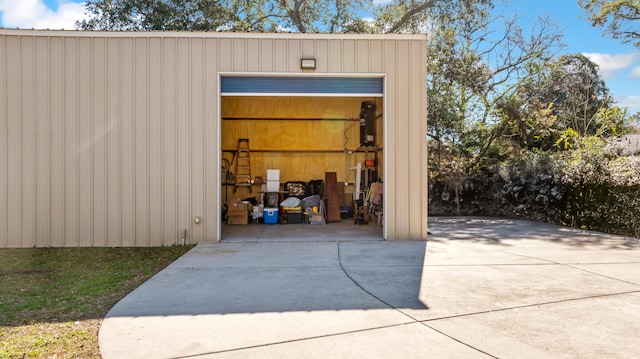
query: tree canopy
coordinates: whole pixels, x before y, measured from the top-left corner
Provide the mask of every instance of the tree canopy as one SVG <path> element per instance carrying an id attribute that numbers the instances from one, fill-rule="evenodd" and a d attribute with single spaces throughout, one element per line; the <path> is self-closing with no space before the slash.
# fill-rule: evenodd
<path id="1" fill-rule="evenodd" d="M 133 30 L 138 31 L 163 30 L 210 31 L 303 32 L 326 32 L 331 33 L 352 32 L 385 33 L 418 32 L 423 29 L 429 10 L 441 4 L 447 4 L 446 0 L 428 0 L 418 1 L 397 0 L 375 6 L 373 0 L 170 0 L 141 1 L 137 0 L 88 0 L 85 6 L 88 19 L 78 22 L 77 28 L 87 30 Z M 362 18 L 362 13 L 371 13 L 372 19 Z M 483 2 L 488 0 L 472 0 Z"/>
<path id="2" fill-rule="evenodd" d="M 640 49 L 640 1 L 636 0 L 580 0 L 578 4 L 585 10 L 587 17 L 593 25 L 602 28 L 604 32 L 613 38 L 621 40 L 624 43 L 628 43 L 632 44 Z"/>

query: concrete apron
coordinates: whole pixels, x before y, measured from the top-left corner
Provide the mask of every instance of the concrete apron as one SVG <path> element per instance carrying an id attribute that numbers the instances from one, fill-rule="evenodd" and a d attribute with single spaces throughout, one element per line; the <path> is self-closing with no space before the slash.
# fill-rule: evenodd
<path id="1" fill-rule="evenodd" d="M 99 335 L 100 350 L 104 358 L 247 358 L 331 358 L 524 357 L 634 358 L 640 354 L 640 261 L 638 240 L 530 222 L 474 218 L 430 218 L 430 242 L 342 241 L 288 242 L 200 244 L 126 297 L 110 311 L 102 324 Z"/>

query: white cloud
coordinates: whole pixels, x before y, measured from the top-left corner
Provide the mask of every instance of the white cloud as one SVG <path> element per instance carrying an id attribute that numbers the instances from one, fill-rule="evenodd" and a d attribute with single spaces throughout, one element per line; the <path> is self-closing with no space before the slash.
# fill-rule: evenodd
<path id="1" fill-rule="evenodd" d="M 640 96 L 624 96 L 622 97 L 617 97 L 615 98 L 616 104 L 617 105 L 621 107 L 625 107 L 629 109 L 629 114 L 640 112 Z"/>
<path id="2" fill-rule="evenodd" d="M 74 29 L 76 21 L 85 17 L 84 10 L 84 2 L 76 2 L 69 0 L 59 0 L 57 9 L 53 10 L 47 7 L 43 0 L 0 0 L 0 22 L 1 26 L 6 28 L 41 29 Z"/>
<path id="3" fill-rule="evenodd" d="M 615 72 L 626 69 L 632 65 L 637 61 L 640 60 L 640 55 L 635 53 L 629 54 L 617 54 L 593 53 L 584 53 L 583 55 L 589 58 L 590 60 L 599 65 L 599 70 L 600 74 L 605 80 L 612 77 Z"/>
<path id="4" fill-rule="evenodd" d="M 630 78 L 634 80 L 640 80 L 640 66 L 633 68 L 631 72 L 630 73 Z"/>

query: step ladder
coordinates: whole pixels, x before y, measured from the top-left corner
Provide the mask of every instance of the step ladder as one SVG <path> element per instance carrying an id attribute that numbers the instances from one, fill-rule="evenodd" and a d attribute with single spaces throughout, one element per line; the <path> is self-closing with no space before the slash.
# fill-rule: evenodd
<path id="1" fill-rule="evenodd" d="M 235 177 L 234 194 L 238 187 L 248 187 L 251 194 L 252 192 L 251 177 L 250 158 L 249 143 L 249 139 L 243 138 L 238 140 L 238 144 L 236 156 L 235 171 Z"/>

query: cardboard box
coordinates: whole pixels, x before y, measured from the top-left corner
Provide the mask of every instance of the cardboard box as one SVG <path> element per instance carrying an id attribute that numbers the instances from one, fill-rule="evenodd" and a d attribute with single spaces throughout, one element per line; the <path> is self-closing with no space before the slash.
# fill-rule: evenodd
<path id="1" fill-rule="evenodd" d="M 229 217 L 238 217 L 243 216 L 247 217 L 248 215 L 248 204 L 243 202 L 238 198 L 234 198 L 236 199 L 233 199 L 228 202 L 227 215 Z"/>
<path id="2" fill-rule="evenodd" d="M 278 169 L 267 169 L 267 181 L 280 181 L 280 170 Z"/>
<path id="3" fill-rule="evenodd" d="M 326 223 L 323 215 L 322 214 L 318 214 L 312 213 L 310 216 L 310 223 L 313 225 L 323 225 Z"/>
<path id="4" fill-rule="evenodd" d="M 227 224 L 232 225 L 244 225 L 248 224 L 248 216 L 249 215 L 246 214 L 242 215 L 237 215 L 227 216 Z"/>

